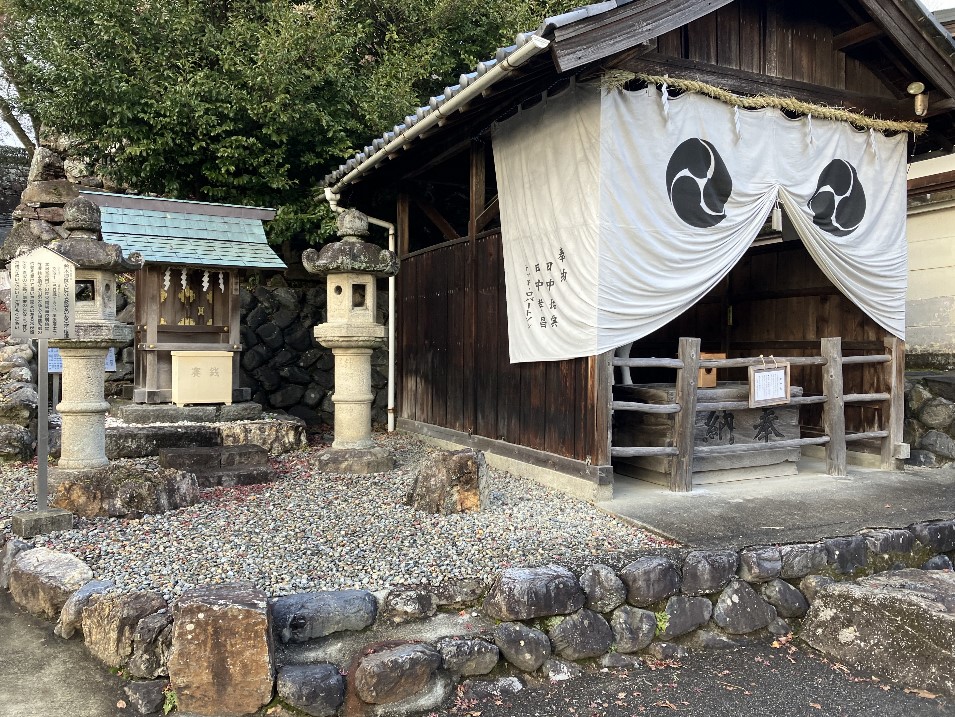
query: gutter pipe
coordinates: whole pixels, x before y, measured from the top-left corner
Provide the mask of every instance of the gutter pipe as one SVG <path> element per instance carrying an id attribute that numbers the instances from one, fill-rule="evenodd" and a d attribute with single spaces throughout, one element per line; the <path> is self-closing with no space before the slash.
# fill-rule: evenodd
<path id="1" fill-rule="evenodd" d="M 337 196 L 347 184 L 360 177 L 393 153 L 439 123 L 448 116 L 469 103 L 511 71 L 519 67 L 550 46 L 550 41 L 536 35 L 531 35 L 525 44 L 499 62 L 456 94 L 449 100 L 440 104 L 433 102 L 431 112 L 414 124 L 400 132 L 397 136 L 361 163 L 329 189 Z"/>

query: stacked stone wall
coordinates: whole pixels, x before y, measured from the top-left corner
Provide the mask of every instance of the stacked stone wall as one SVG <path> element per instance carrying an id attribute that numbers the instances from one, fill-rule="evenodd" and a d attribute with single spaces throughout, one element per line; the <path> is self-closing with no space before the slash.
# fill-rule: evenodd
<path id="1" fill-rule="evenodd" d="M 158 709 L 165 690 L 172 690 L 181 711 L 206 715 L 251 714 L 274 698 L 312 715 L 428 712 L 449 701 L 459 680 L 472 687 L 506 664 L 510 683 L 523 688 L 522 673 L 535 673 L 551 680 L 571 679 L 583 671 L 576 662 L 595 659 L 605 667 L 630 667 L 642 662 L 679 660 L 690 649 L 745 646 L 751 636 L 800 634 L 811 642 L 827 632 L 825 623 L 837 610 L 816 609 L 842 585 L 868 586 L 875 579 L 897 593 L 911 583 L 935 583 L 949 590 L 955 546 L 955 519 L 919 523 L 903 529 L 875 529 L 809 543 L 756 546 L 738 550 L 674 550 L 645 556 L 619 569 L 595 563 L 578 574 L 558 565 L 505 569 L 487 585 L 471 579 L 425 589 L 404 587 L 378 594 L 365 590 L 322 591 L 272 598 L 249 584 L 202 586 L 188 591 L 170 606 L 157 593 L 116 591 L 76 558 L 11 538 L 0 549 L 0 584 L 27 611 L 58 623 L 55 633 L 65 638 L 81 629 L 88 649 L 108 666 L 121 669 L 134 680 L 127 689 L 135 705 L 144 693 L 159 699 L 142 713 Z M 947 665 L 952 650 L 937 646 L 934 631 L 953 629 L 953 610 L 938 606 L 906 639 L 928 655 L 922 662 L 939 674 L 932 687 L 955 694 Z M 846 662 L 869 668 L 874 653 L 877 667 L 885 652 L 879 648 Z M 867 643 L 848 629 L 839 634 L 840 644 L 859 648 Z M 887 668 L 886 675 L 908 684 L 919 677 Z M 884 608 L 889 598 L 876 596 Z"/>
<path id="2" fill-rule="evenodd" d="M 313 338 L 314 327 L 326 320 L 326 287 L 323 278 L 294 285 L 261 286 L 240 290 L 242 347 L 240 385 L 252 388 L 252 400 L 262 405 L 267 410 L 280 410 L 302 419 L 309 425 L 332 424 L 334 409 L 332 398 L 334 382 L 334 363 L 331 350 L 321 346 Z M 381 347 L 372 354 L 372 386 L 375 396 L 372 407 L 372 422 L 378 426 L 387 422 L 387 350 Z M 376 321 L 383 323 L 387 321 L 387 293 L 379 285 Z"/>
<path id="3" fill-rule="evenodd" d="M 905 417 L 903 441 L 911 446 L 910 457 L 905 463 L 913 466 L 934 467 L 943 466 L 955 461 L 955 373 L 946 374 L 912 375 L 905 385 Z"/>

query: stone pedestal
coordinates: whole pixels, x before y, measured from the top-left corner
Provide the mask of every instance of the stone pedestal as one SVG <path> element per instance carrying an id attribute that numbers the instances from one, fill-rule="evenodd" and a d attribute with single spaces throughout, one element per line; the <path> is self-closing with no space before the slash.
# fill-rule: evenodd
<path id="1" fill-rule="evenodd" d="M 132 327 L 108 321 L 94 325 L 77 323 L 77 340 L 51 340 L 50 345 L 59 349 L 63 365 L 62 401 L 56 407 L 61 416 L 61 453 L 56 469 L 50 473 L 54 483 L 61 477 L 63 471 L 82 471 L 105 467 L 108 463 L 105 447 L 105 416 L 110 404 L 104 398 L 105 360 L 109 347 L 120 347 L 132 338 Z"/>
<path id="2" fill-rule="evenodd" d="M 347 210 L 339 216 L 339 231 L 342 241 L 327 245 L 319 254 L 309 249 L 303 256 L 303 263 L 309 272 L 327 275 L 327 322 L 316 327 L 313 334 L 320 344 L 333 350 L 335 365 L 335 388 L 332 400 L 335 406 L 333 447 L 319 456 L 320 469 L 327 472 L 373 473 L 390 470 L 395 463 L 386 450 L 375 448 L 371 436 L 371 407 L 374 397 L 371 385 L 371 356 L 374 349 L 385 344 L 386 328 L 376 322 L 376 276 L 393 276 L 397 271 L 397 259 L 393 253 L 360 240 L 369 233 L 367 216 L 353 210 Z"/>
<path id="3" fill-rule="evenodd" d="M 73 515 L 68 511 L 56 508 L 48 508 L 40 510 L 17 513 L 13 515 L 11 529 L 14 535 L 24 539 L 30 539 L 39 535 L 43 535 L 58 531 L 70 530 L 73 525 Z"/>

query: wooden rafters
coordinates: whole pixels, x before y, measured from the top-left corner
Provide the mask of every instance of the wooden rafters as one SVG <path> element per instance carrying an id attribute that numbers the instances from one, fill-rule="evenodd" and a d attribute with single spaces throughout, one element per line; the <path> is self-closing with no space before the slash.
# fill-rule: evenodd
<path id="1" fill-rule="evenodd" d="M 858 46 L 872 41 L 884 37 L 884 30 L 876 22 L 872 21 L 852 28 L 833 37 L 833 48 L 836 50 L 845 51 Z"/>

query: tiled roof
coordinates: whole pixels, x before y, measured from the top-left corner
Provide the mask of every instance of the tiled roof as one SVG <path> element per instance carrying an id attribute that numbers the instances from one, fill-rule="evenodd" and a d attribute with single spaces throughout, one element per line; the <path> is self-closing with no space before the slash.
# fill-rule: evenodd
<path id="1" fill-rule="evenodd" d="M 125 254 L 139 252 L 148 263 L 178 264 L 207 267 L 244 267 L 260 269 L 285 269 L 285 264 L 270 247 L 260 218 L 228 216 L 224 205 L 183 202 L 172 205 L 171 200 L 136 197 L 134 202 L 140 207 L 155 203 L 156 209 L 134 208 L 128 205 L 134 201 L 121 202 L 116 195 L 87 195 L 99 205 L 103 220 L 103 240 L 121 246 Z M 240 213 L 245 208 L 236 207 L 236 213 Z M 125 206 L 107 206 L 110 204 L 125 204 Z M 185 211 L 170 211 L 180 207 Z"/>
<path id="2" fill-rule="evenodd" d="M 514 45 L 498 49 L 494 57 L 478 64 L 472 72 L 460 75 L 458 84 L 446 88 L 442 94 L 430 98 L 429 103 L 419 108 L 412 114 L 405 117 L 403 122 L 395 126 L 344 163 L 335 171 L 327 175 L 323 181 L 323 186 L 332 187 L 352 171 L 420 121 L 437 111 L 446 103 L 491 69 L 505 60 L 529 42 L 535 36 L 541 37 L 552 33 L 555 29 L 588 17 L 602 14 L 623 5 L 628 4 L 634 0 L 608 0 L 580 8 L 546 19 L 537 30 L 520 34 L 516 36 Z"/>

